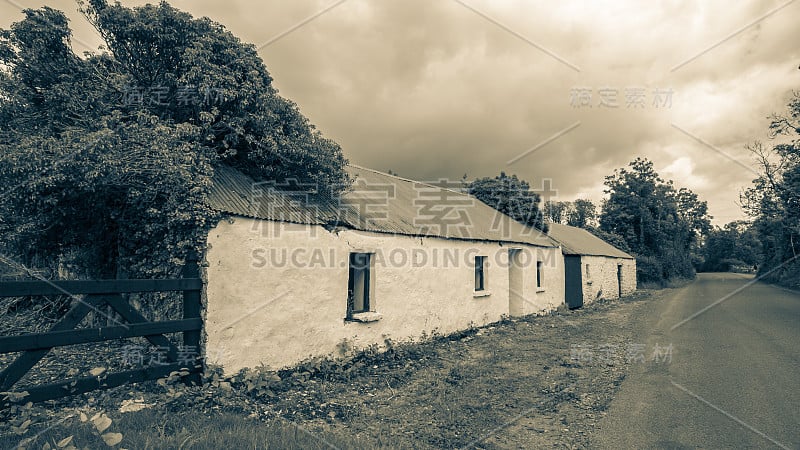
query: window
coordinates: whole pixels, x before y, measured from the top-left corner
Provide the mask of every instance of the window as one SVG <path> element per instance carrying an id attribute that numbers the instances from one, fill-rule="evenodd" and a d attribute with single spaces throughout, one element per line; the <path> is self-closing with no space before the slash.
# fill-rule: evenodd
<path id="1" fill-rule="evenodd" d="M 536 264 L 536 287 L 538 288 L 542 288 L 543 286 L 543 262 L 541 261 L 537 261 Z"/>
<path id="2" fill-rule="evenodd" d="M 585 270 L 586 279 L 589 280 L 591 279 L 590 269 L 590 265 L 586 263 Z"/>
<path id="3" fill-rule="evenodd" d="M 351 318 L 353 314 L 366 312 L 370 311 L 371 294 L 370 289 L 370 271 L 371 255 L 368 253 L 351 253 L 349 257 L 348 299 L 347 312 L 347 317 Z"/>
<path id="4" fill-rule="evenodd" d="M 475 256 L 475 284 L 474 291 L 484 291 L 486 288 L 486 274 L 485 270 L 486 266 L 486 256 Z"/>

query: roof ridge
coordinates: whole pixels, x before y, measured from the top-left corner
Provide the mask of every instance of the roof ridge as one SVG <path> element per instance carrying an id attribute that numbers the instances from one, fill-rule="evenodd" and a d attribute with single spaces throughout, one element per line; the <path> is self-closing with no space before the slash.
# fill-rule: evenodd
<path id="1" fill-rule="evenodd" d="M 374 169 L 365 167 L 350 163 L 347 164 L 347 165 L 354 168 L 364 170 L 394 178 L 407 182 L 431 187 L 448 191 L 462 195 L 471 197 L 477 199 L 477 197 L 466 192 L 456 190 L 417 180 L 407 178 L 397 175 L 391 174 Z"/>
<path id="2" fill-rule="evenodd" d="M 579 254 L 591 256 L 605 256 L 631 259 L 635 259 L 634 256 L 596 235 L 586 228 L 578 227 L 554 222 L 550 224 L 550 231 L 546 234 L 553 240 L 561 244 L 562 248 L 570 251 L 575 254 Z M 586 236 L 593 241 L 600 243 L 608 248 L 612 249 L 619 253 L 616 255 L 611 255 L 606 250 L 594 248 L 589 250 L 584 244 L 574 239 L 580 239 L 575 233 L 577 232 Z M 560 234 L 559 229 L 564 232 L 569 233 L 573 235 L 566 235 L 554 236 L 552 233 Z"/>

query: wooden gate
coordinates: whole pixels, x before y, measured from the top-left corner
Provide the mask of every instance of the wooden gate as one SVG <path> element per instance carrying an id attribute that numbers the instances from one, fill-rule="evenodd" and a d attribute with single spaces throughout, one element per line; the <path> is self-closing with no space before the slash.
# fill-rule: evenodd
<path id="1" fill-rule="evenodd" d="M 202 283 L 196 258 L 190 258 L 184 267 L 182 279 L 81 280 L 57 281 L 20 281 L 0 282 L 0 297 L 11 297 L 57 295 L 68 295 L 77 300 L 69 311 L 46 333 L 0 337 L 0 353 L 24 352 L 0 373 L 0 392 L 14 392 L 14 385 L 54 347 L 82 344 L 135 337 L 144 337 L 151 344 L 165 350 L 165 363 L 121 372 L 69 379 L 49 384 L 24 388 L 25 394 L 21 402 L 37 402 L 118 386 L 126 383 L 157 379 L 176 371 L 186 370 L 185 382 L 199 383 L 202 370 L 199 348 L 202 327 L 201 302 Z M 120 294 L 179 291 L 183 293 L 183 319 L 150 322 Z M 97 328 L 75 328 L 89 312 L 107 304 L 127 323 Z M 163 334 L 183 332 L 182 349 L 176 346 Z M 8 405 L 12 395 L 0 395 L 0 406 Z M 188 359 L 186 349 L 195 349 Z"/>

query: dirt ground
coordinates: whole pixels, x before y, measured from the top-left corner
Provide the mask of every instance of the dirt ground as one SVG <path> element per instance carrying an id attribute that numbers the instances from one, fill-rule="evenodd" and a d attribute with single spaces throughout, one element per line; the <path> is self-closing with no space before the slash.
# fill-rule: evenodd
<path id="1" fill-rule="evenodd" d="M 274 405 L 282 415 L 311 430 L 345 430 L 365 438 L 389 437 L 394 442 L 405 442 L 409 447 L 464 448 L 586 448 L 588 437 L 607 408 L 630 365 L 639 363 L 643 354 L 636 354 L 641 344 L 631 341 L 637 324 L 632 320 L 637 310 L 660 297 L 660 292 L 640 292 L 623 300 L 595 303 L 583 309 L 495 324 L 460 337 L 453 337 L 422 346 L 424 359 L 402 369 L 374 367 L 350 384 L 311 382 L 282 396 Z M 309 409 L 297 408 L 304 399 L 316 399 L 317 404 L 338 405 L 344 413 L 340 420 L 324 421 L 309 417 Z"/>
<path id="2" fill-rule="evenodd" d="M 643 362 L 643 346 L 635 341 L 637 312 L 664 295 L 659 291 L 642 291 L 622 300 L 596 302 L 582 309 L 501 322 L 455 335 L 438 337 L 418 343 L 398 345 L 384 353 L 363 355 L 344 365 L 301 367 L 280 373 L 280 379 L 268 391 L 269 395 L 256 398 L 238 394 L 227 385 L 205 386 L 183 396 L 210 399 L 211 403 L 181 403 L 155 383 L 127 386 L 37 406 L 30 416 L 42 428 L 87 402 L 118 416 L 120 403 L 136 398 L 174 415 L 205 408 L 208 412 L 223 409 L 263 422 L 288 422 L 319 436 L 354 437 L 375 447 L 438 448 L 584 448 L 631 365 Z M 0 411 L 0 421 L 14 423 L 14 418 Z"/>

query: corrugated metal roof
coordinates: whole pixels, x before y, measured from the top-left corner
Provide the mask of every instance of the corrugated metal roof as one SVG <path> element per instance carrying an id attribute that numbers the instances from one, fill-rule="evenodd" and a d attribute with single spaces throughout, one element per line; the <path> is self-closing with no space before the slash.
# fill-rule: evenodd
<path id="1" fill-rule="evenodd" d="M 338 198 L 321 200 L 308 193 L 314 189 L 291 181 L 278 184 L 253 181 L 250 177 L 232 168 L 221 166 L 216 169 L 209 197 L 210 206 L 216 210 L 249 217 L 298 223 L 339 226 L 366 231 L 417 236 L 431 236 L 458 239 L 520 243 L 550 247 L 559 246 L 544 233 L 534 228 L 525 226 L 465 193 L 398 177 L 370 169 L 349 165 L 346 170 L 354 179 L 354 185 Z"/>
<path id="2" fill-rule="evenodd" d="M 338 210 L 332 202 L 319 200 L 314 197 L 311 187 L 290 180 L 284 183 L 264 182 L 255 182 L 252 178 L 233 168 L 226 166 L 217 166 L 215 171 L 209 195 L 209 204 L 214 209 L 247 217 L 277 220 L 296 223 L 319 224 L 329 223 L 337 218 Z"/>
<path id="3" fill-rule="evenodd" d="M 569 255 L 578 255 L 607 256 L 620 258 L 633 259 L 632 256 L 620 250 L 584 229 L 561 224 L 549 223 L 549 236 L 561 244 L 563 253 Z"/>

